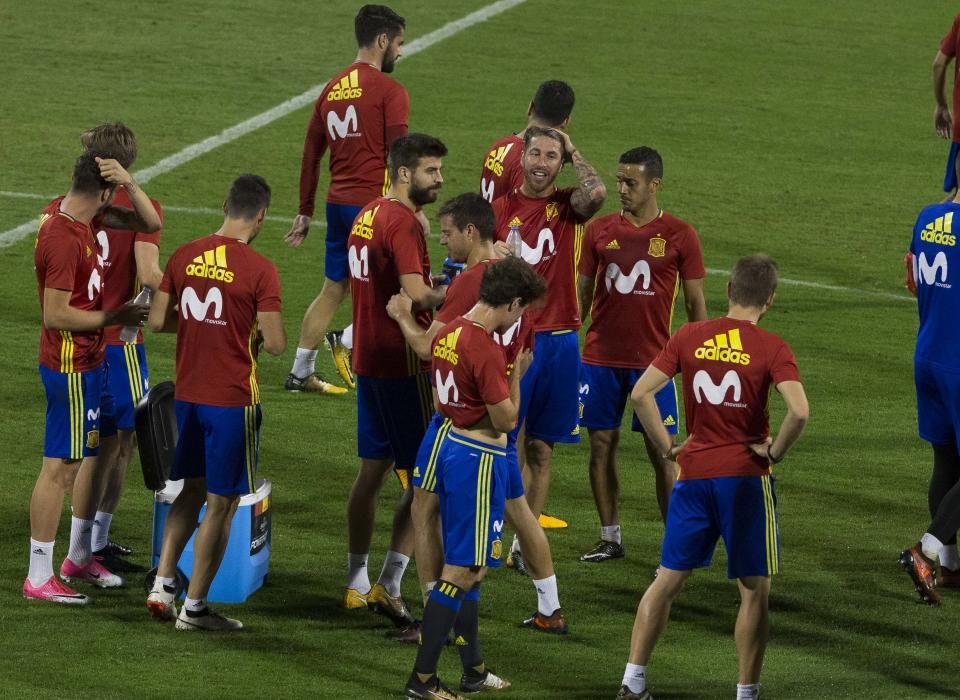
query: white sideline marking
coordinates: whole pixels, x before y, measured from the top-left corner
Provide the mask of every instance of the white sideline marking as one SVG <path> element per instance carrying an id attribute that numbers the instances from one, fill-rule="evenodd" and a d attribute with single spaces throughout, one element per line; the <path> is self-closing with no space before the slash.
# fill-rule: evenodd
<path id="1" fill-rule="evenodd" d="M 178 152 L 159 161 L 151 166 L 133 173 L 134 177 L 141 183 L 145 183 L 217 148 L 265 126 L 315 101 L 325 85 L 326 81 L 312 87 L 303 93 L 251 118 L 237 124 L 215 135 L 188 146 Z M 462 31 L 521 4 L 527 0 L 500 0 L 449 23 L 404 45 L 404 57 L 409 58 Z M 0 234 L 0 248 L 8 247 L 35 231 L 39 219 L 33 219 Z"/>
<path id="2" fill-rule="evenodd" d="M 891 299 L 901 301 L 915 302 L 914 297 L 902 294 L 873 290 L 867 290 L 815 282 L 785 278 L 780 278 L 779 282 L 785 285 L 791 286 L 795 286 L 868 296 Z M 706 268 L 706 273 L 714 275 L 729 276 L 730 272 L 725 270 L 710 268 Z"/>

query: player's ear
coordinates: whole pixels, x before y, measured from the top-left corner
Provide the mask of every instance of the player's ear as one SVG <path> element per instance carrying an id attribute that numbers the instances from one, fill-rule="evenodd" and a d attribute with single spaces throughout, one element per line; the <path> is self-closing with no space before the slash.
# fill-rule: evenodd
<path id="1" fill-rule="evenodd" d="M 532 116 L 533 112 L 533 102 L 531 101 L 528 105 L 528 109 L 527 113 L 528 117 Z"/>
<path id="2" fill-rule="evenodd" d="M 265 207 L 258 212 L 256 223 L 257 222 L 258 227 L 264 223 L 267 212 L 267 208 Z"/>
<path id="3" fill-rule="evenodd" d="M 226 217 L 227 214 L 227 202 L 228 201 L 224 200 L 222 207 L 223 212 Z"/>
<path id="4" fill-rule="evenodd" d="M 386 51 L 389 45 L 390 41 L 388 34 L 385 32 L 377 36 L 377 47 L 382 51 Z"/>

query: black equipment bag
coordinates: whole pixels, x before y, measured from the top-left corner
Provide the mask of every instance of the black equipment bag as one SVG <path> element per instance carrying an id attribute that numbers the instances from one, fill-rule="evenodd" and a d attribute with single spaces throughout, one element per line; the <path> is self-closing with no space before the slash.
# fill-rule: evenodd
<path id="1" fill-rule="evenodd" d="M 169 476 L 174 458 L 178 434 L 174 403 L 174 382 L 167 381 L 150 388 L 135 408 L 135 425 L 141 464 L 145 486 L 152 491 L 158 491 L 163 489 Z"/>

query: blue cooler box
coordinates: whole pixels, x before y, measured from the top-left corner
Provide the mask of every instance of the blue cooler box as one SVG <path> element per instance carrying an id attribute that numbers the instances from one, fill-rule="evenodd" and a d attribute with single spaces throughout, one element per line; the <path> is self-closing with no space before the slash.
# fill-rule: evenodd
<path id="1" fill-rule="evenodd" d="M 272 483 L 268 480 L 258 479 L 256 491 L 241 498 L 233 520 L 228 544 L 221 565 L 209 591 L 208 600 L 220 603 L 242 603 L 264 584 L 268 571 L 271 543 L 271 505 Z M 159 564 L 165 521 L 171 505 L 182 489 L 182 481 L 168 481 L 164 489 L 155 493 L 152 546 L 152 559 L 154 567 Z M 195 532 L 188 542 L 179 561 L 179 568 L 189 578 L 193 573 Z M 200 512 L 200 521 L 205 516 L 205 505 Z"/>

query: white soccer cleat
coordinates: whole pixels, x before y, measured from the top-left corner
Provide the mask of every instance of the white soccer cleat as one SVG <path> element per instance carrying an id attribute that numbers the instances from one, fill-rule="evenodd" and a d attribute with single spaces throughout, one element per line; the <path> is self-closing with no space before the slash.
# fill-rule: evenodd
<path id="1" fill-rule="evenodd" d="M 165 590 L 163 584 L 155 580 L 152 588 L 146 599 L 146 606 L 151 616 L 155 619 L 162 621 L 172 621 L 176 619 L 178 614 L 175 599 L 175 593 L 169 592 Z"/>
<path id="2" fill-rule="evenodd" d="M 180 631 L 237 631 L 243 629 L 243 624 L 238 620 L 229 618 L 214 610 L 207 608 L 205 613 L 197 615 L 189 615 L 185 604 L 177 617 L 175 628 Z"/>

